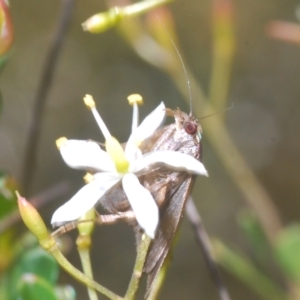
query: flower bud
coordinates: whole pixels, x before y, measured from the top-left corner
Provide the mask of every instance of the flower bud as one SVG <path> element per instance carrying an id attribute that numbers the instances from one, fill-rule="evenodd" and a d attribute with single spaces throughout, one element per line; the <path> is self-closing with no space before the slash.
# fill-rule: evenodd
<path id="1" fill-rule="evenodd" d="M 0 56 L 4 55 L 5 54 L 10 50 L 13 40 L 14 35 L 13 34 L 13 28 L 10 14 L 8 5 L 6 1 L 4 0 L 0 0 Z"/>
<path id="2" fill-rule="evenodd" d="M 99 13 L 91 17 L 86 21 L 82 24 L 83 29 L 84 31 L 88 31 L 92 33 L 100 33 L 109 29 L 117 24 L 122 19 L 122 15 L 117 7 L 113 7 L 108 11 L 103 13 Z"/>
<path id="3" fill-rule="evenodd" d="M 18 204 L 20 213 L 23 220 L 25 224 L 28 228 L 38 239 L 39 240 L 43 240 L 47 238 L 48 236 L 48 232 L 44 222 L 41 217 L 37 210 L 24 198 L 20 196 L 20 195 L 17 191 L 16 193 L 18 200 Z"/>

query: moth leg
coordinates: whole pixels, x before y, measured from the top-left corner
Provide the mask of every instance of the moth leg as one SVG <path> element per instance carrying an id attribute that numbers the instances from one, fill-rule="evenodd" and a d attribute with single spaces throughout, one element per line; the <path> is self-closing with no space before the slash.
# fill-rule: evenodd
<path id="1" fill-rule="evenodd" d="M 85 220 L 73 221 L 66 224 L 60 227 L 50 235 L 55 236 L 59 236 L 72 230 L 78 227 L 79 224 L 88 223 L 95 223 L 101 225 L 110 225 L 115 223 L 120 220 L 136 220 L 135 215 L 133 211 L 121 212 L 114 214 L 101 215 L 96 211 L 97 216 L 96 219 Z"/>
<path id="2" fill-rule="evenodd" d="M 56 237 L 64 234 L 78 227 L 79 224 L 85 223 L 96 222 L 93 220 L 83 220 L 81 221 L 73 221 L 59 227 L 58 229 L 51 233 L 51 236 Z"/>
<path id="3" fill-rule="evenodd" d="M 103 225 L 108 225 L 113 224 L 120 220 L 134 220 L 136 219 L 135 215 L 133 211 L 127 211 L 125 212 L 119 212 L 115 214 L 113 214 L 101 215 L 97 213 L 97 219 L 94 221 L 98 224 Z"/>
<path id="4" fill-rule="evenodd" d="M 160 206 L 164 203 L 169 184 L 173 184 L 178 182 L 178 177 L 176 172 L 172 173 L 167 177 L 162 179 L 162 178 L 158 181 L 151 185 L 147 184 L 149 185 L 145 186 L 151 193 L 153 195 L 158 206 Z"/>
<path id="5" fill-rule="evenodd" d="M 164 185 L 159 189 L 155 195 L 155 200 L 158 206 L 160 207 L 163 203 L 164 202 L 167 189 L 167 184 Z"/>

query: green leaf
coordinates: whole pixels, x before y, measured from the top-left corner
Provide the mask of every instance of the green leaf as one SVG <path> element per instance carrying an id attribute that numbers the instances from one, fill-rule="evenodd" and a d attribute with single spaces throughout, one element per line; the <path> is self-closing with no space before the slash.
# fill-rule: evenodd
<path id="1" fill-rule="evenodd" d="M 59 268 L 57 263 L 53 257 L 47 252 L 38 246 L 28 251 L 23 255 L 18 263 L 17 268 L 17 275 L 25 273 L 32 273 L 38 275 L 47 281 L 51 284 L 55 284 L 58 278 Z"/>
<path id="2" fill-rule="evenodd" d="M 300 281 L 300 224 L 296 224 L 286 228 L 282 230 L 276 242 L 275 248 L 276 252 L 276 256 L 281 267 L 286 274 L 293 280 Z"/>
<path id="3" fill-rule="evenodd" d="M 19 280 L 16 293 L 17 295 L 16 299 L 21 300 L 57 300 L 54 289 L 47 281 L 40 277 L 34 274 L 30 273 L 25 273 Z"/>
<path id="4" fill-rule="evenodd" d="M 1 56 L 0 57 L 0 71 L 3 69 L 10 55 L 6 55 L 8 54 Z"/>
<path id="5" fill-rule="evenodd" d="M 8 281 L 7 277 L 5 274 L 1 276 L 0 281 L 0 300 L 4 300 L 9 299 L 8 296 L 7 289 L 8 283 L 7 285 Z"/>
<path id="6" fill-rule="evenodd" d="M 14 234 L 12 230 L 4 232 L 0 236 L 0 274 L 8 268 L 14 258 L 14 256 L 15 252 L 13 248 L 14 242 Z"/>
<path id="7" fill-rule="evenodd" d="M 0 208 L 1 206 L 0 215 L 0 219 L 17 208 L 17 199 L 15 193 L 16 188 L 17 190 L 17 185 L 15 180 L 6 172 L 0 170 Z"/>
<path id="8" fill-rule="evenodd" d="M 257 217 L 253 211 L 249 210 L 242 210 L 238 215 L 237 219 L 239 224 L 246 236 L 250 242 L 253 249 L 257 258 L 258 258 L 260 262 L 266 263 L 266 261 L 270 261 L 270 254 L 271 248 L 267 238 L 259 222 Z"/>
<path id="9" fill-rule="evenodd" d="M 2 114 L 3 106 L 3 98 L 1 90 L 0 91 L 0 116 Z"/>
<path id="10" fill-rule="evenodd" d="M 285 292 L 275 283 L 262 272 L 253 265 L 249 259 L 241 255 L 229 248 L 224 244 L 220 241 L 215 239 L 216 240 L 212 240 L 215 256 L 216 261 L 239 279 L 251 288 L 263 299 L 270 300 L 282 300 L 287 298 Z"/>
<path id="11" fill-rule="evenodd" d="M 65 285 L 67 286 L 59 286 L 55 288 L 55 292 L 58 299 L 61 300 L 75 300 L 76 298 L 76 293 L 75 289 L 71 286 L 69 285 Z"/>
<path id="12" fill-rule="evenodd" d="M 9 292 L 12 299 L 14 298 L 15 294 L 15 288 L 23 274 L 27 273 L 31 273 L 46 281 L 52 286 L 56 283 L 58 276 L 59 272 L 59 268 L 57 263 L 51 255 L 42 249 L 38 246 L 34 248 L 27 251 L 16 261 L 14 266 L 12 270 L 9 277 Z"/>

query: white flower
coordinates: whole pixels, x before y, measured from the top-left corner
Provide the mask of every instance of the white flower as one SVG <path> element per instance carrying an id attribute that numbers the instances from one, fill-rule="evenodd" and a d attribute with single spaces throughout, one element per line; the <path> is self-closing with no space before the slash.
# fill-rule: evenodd
<path id="1" fill-rule="evenodd" d="M 138 115 L 137 102 L 141 100 L 140 95 L 131 95 L 128 100 L 133 102 L 133 113 L 132 132 L 127 143 L 124 151 L 119 143 L 109 132 L 102 119 L 96 109 L 95 104 L 91 96 L 87 95 L 84 99 L 87 106 L 91 108 L 93 114 L 105 138 L 105 143 L 106 151 L 102 150 L 98 144 L 92 141 L 70 140 L 62 138 L 57 141 L 62 156 L 67 165 L 73 168 L 84 169 L 91 169 L 96 172 L 93 176 L 93 180 L 82 188 L 67 202 L 56 210 L 50 222 L 54 225 L 59 225 L 65 222 L 75 220 L 82 216 L 86 212 L 92 208 L 111 187 L 121 180 L 124 191 L 135 215 L 138 223 L 145 231 L 147 235 L 153 238 L 159 221 L 159 211 L 154 199 L 148 190 L 141 185 L 135 174 L 145 168 L 152 164 L 161 162 L 170 166 L 170 168 L 179 168 L 197 174 L 208 175 L 202 163 L 190 156 L 185 154 L 173 151 L 155 151 L 143 155 L 138 147 L 139 143 L 151 135 L 160 125 L 165 115 L 165 107 L 163 102 L 151 113 L 144 120 L 138 127 Z"/>

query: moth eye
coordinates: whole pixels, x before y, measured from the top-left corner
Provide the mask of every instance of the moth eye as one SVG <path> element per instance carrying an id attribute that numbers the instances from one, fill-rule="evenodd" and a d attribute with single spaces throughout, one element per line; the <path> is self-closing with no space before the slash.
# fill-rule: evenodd
<path id="1" fill-rule="evenodd" d="M 189 122 L 185 124 L 184 128 L 186 132 L 187 133 L 191 135 L 197 134 L 196 133 L 198 129 L 198 126 L 196 124 Z"/>

